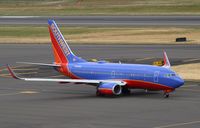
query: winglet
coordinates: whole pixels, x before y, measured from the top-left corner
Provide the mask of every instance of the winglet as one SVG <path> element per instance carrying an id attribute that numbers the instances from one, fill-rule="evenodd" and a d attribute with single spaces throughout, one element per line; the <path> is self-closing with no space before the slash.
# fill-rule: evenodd
<path id="1" fill-rule="evenodd" d="M 11 68 L 8 64 L 7 67 L 7 68 L 10 73 L 11 76 L 16 79 L 20 79 Z"/>
<path id="2" fill-rule="evenodd" d="M 164 51 L 163 50 L 164 59 L 164 63 L 163 67 L 168 68 L 172 67 L 171 66 L 171 65 L 166 52 Z"/>

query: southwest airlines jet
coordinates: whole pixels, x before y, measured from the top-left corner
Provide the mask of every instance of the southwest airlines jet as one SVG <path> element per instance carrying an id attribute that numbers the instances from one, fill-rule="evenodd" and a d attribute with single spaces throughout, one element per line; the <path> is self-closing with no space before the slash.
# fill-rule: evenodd
<path id="1" fill-rule="evenodd" d="M 23 78 L 16 75 L 12 69 L 8 65 L 7 67 L 11 75 L 16 79 L 28 81 L 44 81 L 64 83 L 71 83 L 86 84 L 96 86 L 96 92 L 97 96 L 109 95 L 116 96 L 114 95 L 129 94 L 131 89 L 142 89 L 156 91 L 162 90 L 164 93 L 164 97 L 169 97 L 169 93 L 173 91 L 184 84 L 184 82 L 182 78 L 172 70 L 170 68 L 170 63 L 168 58 L 166 52 L 164 52 L 164 66 L 160 67 L 160 66 L 147 65 L 141 64 L 129 64 L 113 63 L 109 63 L 104 61 L 94 62 L 89 62 L 81 58 L 74 55 L 63 36 L 54 20 L 48 20 L 48 26 L 51 39 L 55 62 L 51 64 L 37 63 L 22 62 L 22 63 L 39 65 L 55 67 L 53 68 L 57 71 L 70 78 L 63 79 L 41 78 Z"/>

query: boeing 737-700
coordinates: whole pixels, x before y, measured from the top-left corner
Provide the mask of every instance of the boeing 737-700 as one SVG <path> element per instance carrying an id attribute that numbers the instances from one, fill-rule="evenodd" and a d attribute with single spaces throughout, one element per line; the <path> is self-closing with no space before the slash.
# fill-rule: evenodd
<path id="1" fill-rule="evenodd" d="M 49 66 L 53 67 L 59 72 L 68 77 L 68 78 L 64 79 L 42 78 L 26 78 L 17 76 L 14 72 L 9 65 L 7 67 L 11 75 L 15 78 L 20 80 L 31 81 L 44 81 L 66 83 L 73 83 L 86 84 L 96 86 L 96 95 L 100 96 L 105 95 L 114 95 L 129 94 L 131 89 L 142 89 L 156 91 L 160 90 L 164 92 L 164 97 L 169 97 L 169 93 L 173 91 L 184 84 L 184 80 L 176 73 L 170 68 L 170 63 L 168 58 L 166 52 L 164 52 L 164 66 L 157 66 L 141 64 L 133 64 L 111 63 L 103 61 L 95 62 L 89 62 L 81 58 L 74 55 L 60 31 L 57 25 L 54 20 L 48 20 L 48 25 L 52 46 L 55 61 L 51 64 L 39 63 L 34 63 L 24 62 L 27 64 L 33 64 L 38 65 Z"/>

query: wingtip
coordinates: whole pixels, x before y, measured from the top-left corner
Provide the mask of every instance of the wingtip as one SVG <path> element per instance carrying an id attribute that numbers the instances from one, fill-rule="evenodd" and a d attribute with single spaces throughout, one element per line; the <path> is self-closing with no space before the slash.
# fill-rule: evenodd
<path id="1" fill-rule="evenodd" d="M 170 68 L 171 66 L 171 65 L 166 52 L 167 51 L 163 50 L 164 59 L 164 63 L 163 67 Z"/>
<path id="2" fill-rule="evenodd" d="M 11 76 L 16 79 L 20 79 L 14 72 L 9 65 L 10 64 L 7 64 L 7 68 Z"/>

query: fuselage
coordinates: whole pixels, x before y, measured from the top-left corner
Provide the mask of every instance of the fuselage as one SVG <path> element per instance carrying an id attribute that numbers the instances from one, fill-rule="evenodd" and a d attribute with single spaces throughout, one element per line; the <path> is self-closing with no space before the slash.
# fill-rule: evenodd
<path id="1" fill-rule="evenodd" d="M 85 79 L 102 80 L 113 79 L 122 80 L 126 82 L 127 83 L 127 87 L 132 88 L 141 88 L 155 90 L 174 90 L 174 89 L 179 87 L 184 84 L 184 83 L 183 79 L 178 76 L 175 72 L 169 69 L 162 67 L 140 64 L 120 64 L 116 63 L 96 62 L 85 62 L 81 63 L 72 63 L 67 65 L 70 72 L 75 76 L 80 79 Z"/>

